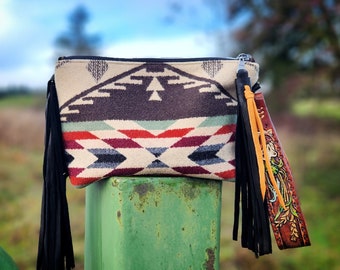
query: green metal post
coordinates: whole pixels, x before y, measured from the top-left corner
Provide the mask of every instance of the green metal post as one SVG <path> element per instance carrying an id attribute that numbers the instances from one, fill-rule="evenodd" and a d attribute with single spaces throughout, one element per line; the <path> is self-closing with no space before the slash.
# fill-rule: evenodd
<path id="1" fill-rule="evenodd" d="M 114 177 L 90 185 L 86 189 L 86 215 L 85 238 L 85 270 L 139 270 L 210 269 L 219 269 L 221 198 L 222 183 L 218 181 L 185 178 L 157 177 Z"/>

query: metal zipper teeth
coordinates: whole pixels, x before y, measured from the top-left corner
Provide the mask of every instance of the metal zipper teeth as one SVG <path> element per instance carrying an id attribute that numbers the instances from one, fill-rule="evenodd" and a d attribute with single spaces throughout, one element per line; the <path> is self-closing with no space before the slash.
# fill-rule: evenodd
<path id="1" fill-rule="evenodd" d="M 132 62 L 130 61 L 137 62 L 190 62 L 199 61 L 220 60 L 239 60 L 241 59 L 247 61 L 244 57 L 240 58 L 226 57 L 227 58 L 219 57 L 208 57 L 186 58 L 117 58 L 113 57 L 95 56 L 62 56 L 64 57 L 59 57 L 58 60 L 100 60 L 111 61 Z"/>

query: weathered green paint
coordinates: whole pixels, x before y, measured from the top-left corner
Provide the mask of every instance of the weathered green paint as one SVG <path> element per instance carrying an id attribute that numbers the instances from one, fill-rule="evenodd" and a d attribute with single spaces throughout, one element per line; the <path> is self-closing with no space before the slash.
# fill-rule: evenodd
<path id="1" fill-rule="evenodd" d="M 85 269 L 90 270 L 161 270 L 188 269 L 195 270 L 199 269 L 218 270 L 219 266 L 221 194 L 222 182 L 200 179 L 160 177 L 115 177 L 89 185 L 86 190 Z"/>

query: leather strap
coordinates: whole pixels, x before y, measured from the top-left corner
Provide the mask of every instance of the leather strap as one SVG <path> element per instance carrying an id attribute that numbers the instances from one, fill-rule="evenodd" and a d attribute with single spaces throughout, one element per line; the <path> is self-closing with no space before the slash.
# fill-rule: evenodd
<path id="1" fill-rule="evenodd" d="M 297 247 L 307 246 L 311 245 L 306 224 L 296 192 L 294 180 L 292 174 L 288 160 L 284 152 L 271 119 L 262 93 L 255 93 L 255 100 L 257 108 L 261 116 L 262 123 L 264 128 L 267 147 L 267 151 L 270 157 L 271 166 L 276 180 L 285 203 L 286 209 L 281 206 L 280 205 L 277 194 L 269 180 L 268 174 L 266 175 L 267 181 L 267 189 L 266 196 L 268 205 L 269 217 L 272 228 L 277 244 L 280 249 L 294 248 Z"/>

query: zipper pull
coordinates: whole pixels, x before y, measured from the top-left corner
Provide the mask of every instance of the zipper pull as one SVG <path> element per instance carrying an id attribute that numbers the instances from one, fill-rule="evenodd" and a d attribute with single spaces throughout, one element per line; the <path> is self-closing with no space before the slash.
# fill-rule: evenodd
<path id="1" fill-rule="evenodd" d="M 251 54 L 242 53 L 240 54 L 235 58 L 237 59 L 250 62 L 255 62 L 255 61 Z"/>
<path id="2" fill-rule="evenodd" d="M 251 62 L 255 62 L 254 57 L 253 59 L 252 55 L 244 53 L 242 53 L 240 54 L 235 58 L 239 60 L 239 62 L 238 71 L 243 70 L 245 70 L 245 63 L 246 61 Z"/>

